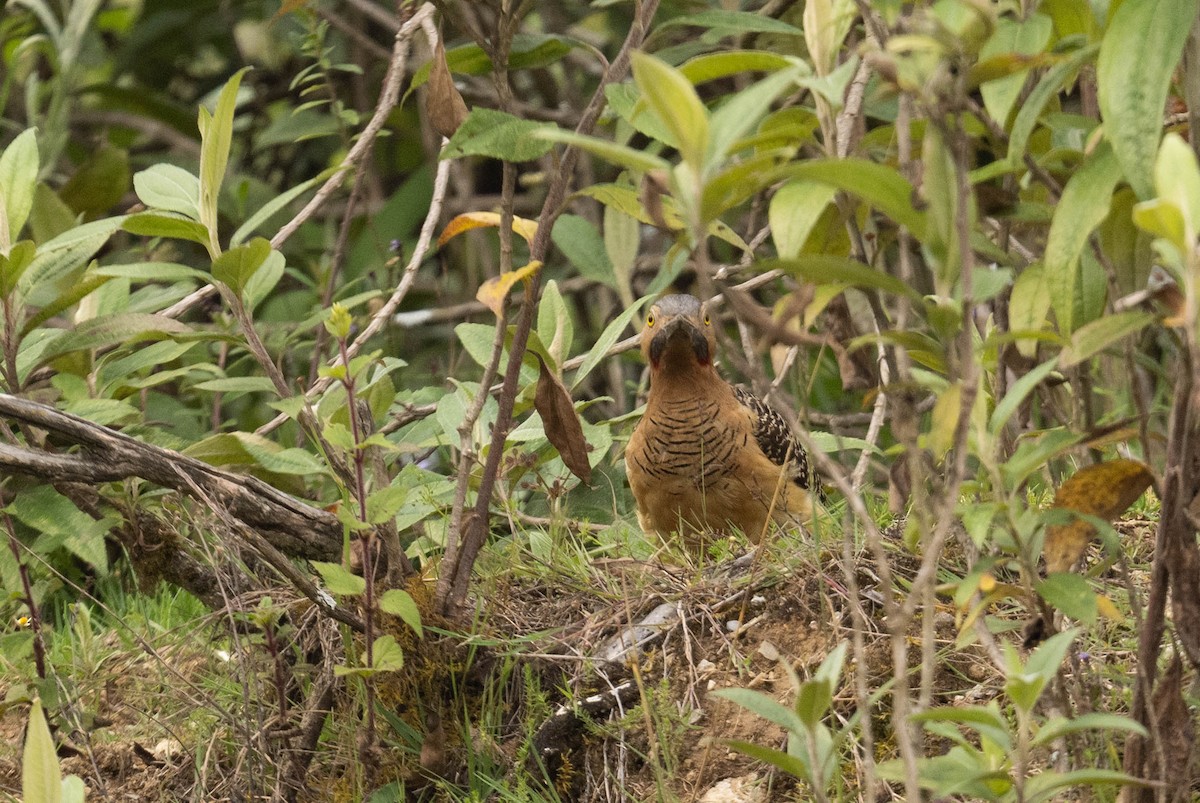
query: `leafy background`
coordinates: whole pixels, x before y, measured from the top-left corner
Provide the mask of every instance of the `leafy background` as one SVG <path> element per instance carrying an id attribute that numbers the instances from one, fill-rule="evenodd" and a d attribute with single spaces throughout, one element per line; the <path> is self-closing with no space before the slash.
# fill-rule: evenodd
<path id="1" fill-rule="evenodd" d="M 130 2 L 10 0 L 0 24 L 0 251 L 3 580 L 3 794 L 83 796 L 79 779 L 65 778 L 39 725 L 48 715 L 67 766 L 97 796 L 120 790 L 160 797 L 611 799 L 918 799 L 921 794 L 1002 800 L 1113 797 L 1121 784 L 1128 799 L 1191 799 L 1195 773 L 1191 679 L 1200 663 L 1196 528 L 1197 237 L 1200 197 L 1191 110 L 1200 107 L 1194 0 L 684 3 Z M 620 458 L 646 386 L 635 337 L 646 300 L 673 287 L 710 299 L 720 312 L 723 373 L 754 388 L 797 425 L 832 494 L 808 533 L 784 533 L 746 559 L 742 539 L 719 540 L 701 557 L 638 532 Z M 653 621 L 645 652 L 611 639 Z"/>

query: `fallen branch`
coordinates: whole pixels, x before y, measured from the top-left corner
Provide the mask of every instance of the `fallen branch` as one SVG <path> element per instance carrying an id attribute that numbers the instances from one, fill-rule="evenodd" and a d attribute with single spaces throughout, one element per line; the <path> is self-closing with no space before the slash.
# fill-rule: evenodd
<path id="1" fill-rule="evenodd" d="M 342 542 L 342 525 L 334 515 L 296 499 L 253 477 L 230 473 L 173 450 L 154 446 L 46 405 L 7 394 L 0 394 L 0 415 L 48 431 L 81 447 L 80 453 L 52 453 L 10 444 L 0 444 L 0 469 L 32 476 L 50 483 L 73 482 L 96 484 L 137 477 L 195 498 L 194 487 L 258 533 L 274 547 L 289 556 L 320 560 L 338 560 Z"/>

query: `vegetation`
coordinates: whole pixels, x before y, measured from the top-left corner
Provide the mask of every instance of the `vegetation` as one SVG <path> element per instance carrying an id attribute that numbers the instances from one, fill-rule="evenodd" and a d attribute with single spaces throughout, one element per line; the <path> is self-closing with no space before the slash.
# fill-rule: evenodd
<path id="1" fill-rule="evenodd" d="M 1192 684 L 1200 664 L 1200 404 L 1200 127 L 1199 0 L 628 2 L 129 2 L 9 0 L 0 25 L 0 530 L 0 615 L 0 797 L 33 801 L 134 794 L 150 799 L 425 800 L 1191 800 L 1198 788 Z M 743 537 L 714 539 L 703 555 L 639 532 L 620 461 L 645 385 L 635 348 L 644 303 L 672 287 L 715 301 L 725 374 L 749 385 L 795 423 L 830 492 L 810 532 L 779 532 L 752 553 Z"/>

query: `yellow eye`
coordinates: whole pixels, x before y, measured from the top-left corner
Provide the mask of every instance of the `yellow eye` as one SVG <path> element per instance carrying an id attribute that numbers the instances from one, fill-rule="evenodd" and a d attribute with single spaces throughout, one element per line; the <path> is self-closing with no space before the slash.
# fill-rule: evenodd
<path id="1" fill-rule="evenodd" d="M 647 315 L 646 324 L 649 327 L 653 327 L 655 323 L 655 319 L 653 314 Z"/>
<path id="2" fill-rule="evenodd" d="M 706 313 L 704 316 L 703 322 L 705 326 L 706 326 L 710 325 L 711 321 L 710 320 L 710 316 Z"/>

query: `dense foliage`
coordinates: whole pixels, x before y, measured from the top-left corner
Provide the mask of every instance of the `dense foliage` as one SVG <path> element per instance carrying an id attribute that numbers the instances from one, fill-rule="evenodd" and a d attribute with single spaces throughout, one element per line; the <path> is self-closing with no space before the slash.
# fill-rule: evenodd
<path id="1" fill-rule="evenodd" d="M 480 698 L 505 711 L 524 683 L 523 716 L 536 719 L 533 670 L 506 663 L 479 693 L 465 679 L 484 640 L 510 658 L 524 643 L 493 620 L 504 583 L 584 584 L 599 557 L 661 558 L 661 545 L 637 530 L 620 456 L 645 386 L 634 346 L 645 302 L 672 287 L 719 301 L 723 372 L 749 385 L 795 423 L 832 493 L 810 534 L 789 534 L 765 560 L 771 582 L 790 583 L 801 551 L 847 590 L 836 636 L 804 680 L 780 660 L 794 696 L 731 689 L 721 694 L 784 729 L 787 746 L 742 740 L 734 747 L 801 781 L 797 799 L 951 796 L 1044 801 L 1084 785 L 1103 795 L 1136 778 L 1128 799 L 1190 799 L 1195 775 L 1186 680 L 1200 665 L 1200 561 L 1193 501 L 1200 492 L 1200 300 L 1200 180 L 1193 115 L 1200 111 L 1198 0 L 671 2 L 238 2 L 10 0 L 0 21 L 0 378 L 3 620 L 19 624 L 0 638 L 5 710 L 42 713 L 77 730 L 83 682 L 62 668 L 54 640 L 92 632 L 73 618 L 168 585 L 225 614 L 245 688 L 209 698 L 210 723 L 244 742 L 213 759 L 222 780 L 198 770 L 191 793 L 299 795 L 319 740 L 340 744 L 345 796 L 394 795 L 426 783 L 460 799 L 617 799 L 629 790 L 540 760 L 537 731 L 501 759 L 481 747 Z M 1146 581 L 1128 568 L 1136 552 L 1111 525 L 1152 486 L 1162 509 Z M 981 656 L 994 674 L 986 704 L 956 701 L 935 669 L 956 651 Z M 1084 652 L 1125 642 L 1131 666 L 1102 701 L 1081 681 Z M 668 730 L 648 713 L 645 755 L 660 800 L 677 794 Z M 455 718 L 468 757 L 458 775 L 425 754 Z M 42 785 L 60 783 L 39 729 L 31 749 Z M 254 706 L 261 728 L 245 735 L 224 706 Z M 432 683 L 456 706 L 452 716 L 417 705 Z M 654 708 L 634 657 L 625 653 L 643 710 Z M 629 622 L 662 600 L 616 601 Z M 884 673 L 872 670 L 871 634 L 886 656 Z M 696 559 L 667 545 L 668 563 Z M 934 633 L 948 609 L 953 635 Z"/>

